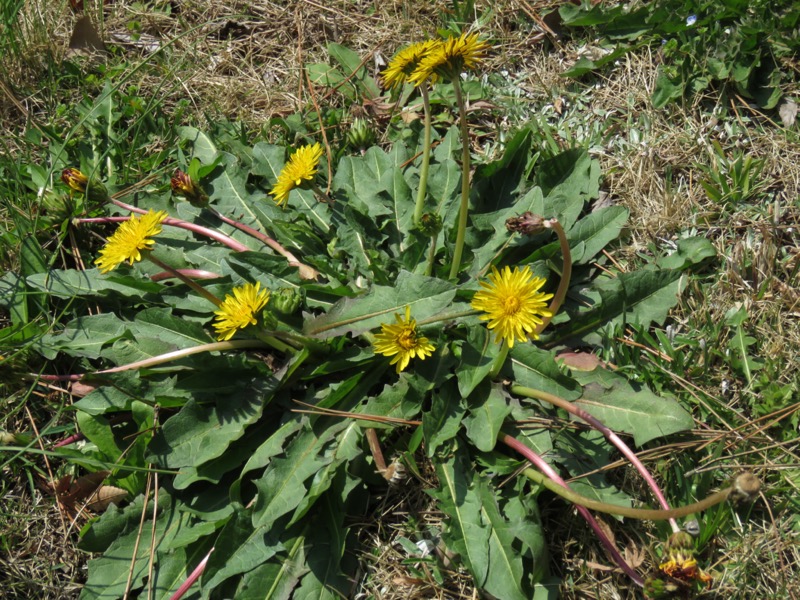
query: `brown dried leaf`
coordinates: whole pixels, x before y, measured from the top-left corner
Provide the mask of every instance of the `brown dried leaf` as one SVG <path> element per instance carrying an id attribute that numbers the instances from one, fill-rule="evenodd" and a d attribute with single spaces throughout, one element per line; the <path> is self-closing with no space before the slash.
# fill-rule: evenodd
<path id="1" fill-rule="evenodd" d="M 127 490 L 113 486 L 100 486 L 91 497 L 86 504 L 87 508 L 95 512 L 103 512 L 112 504 L 118 504 L 126 499 L 127 495 Z"/>
<path id="2" fill-rule="evenodd" d="M 590 353 L 576 352 L 567 351 L 560 353 L 556 356 L 556 360 L 561 360 L 567 366 L 572 369 L 580 371 L 592 371 L 599 367 L 606 367 L 605 363 L 600 360 L 598 356 Z"/>

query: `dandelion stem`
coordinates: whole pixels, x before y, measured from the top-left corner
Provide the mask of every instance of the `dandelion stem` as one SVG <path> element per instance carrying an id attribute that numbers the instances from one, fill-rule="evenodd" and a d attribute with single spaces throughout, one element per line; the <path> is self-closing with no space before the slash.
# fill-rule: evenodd
<path id="1" fill-rule="evenodd" d="M 449 278 L 455 279 L 460 269 L 465 239 L 465 235 L 469 204 L 470 180 L 470 153 L 465 105 L 463 95 L 458 78 L 453 78 L 453 86 L 459 110 L 459 117 L 462 141 L 462 184 L 458 226 L 454 251 Z"/>
<path id="2" fill-rule="evenodd" d="M 628 507 L 606 503 L 581 495 L 570 489 L 560 486 L 538 471 L 528 468 L 523 471 L 524 475 L 533 481 L 545 487 L 552 492 L 572 503 L 595 511 L 640 520 L 672 520 L 701 512 L 726 500 L 741 486 L 736 482 L 732 485 L 710 495 L 703 500 L 669 510 L 648 509 Z M 740 476 L 749 478 L 751 474 L 747 473 Z"/>
<path id="3" fill-rule="evenodd" d="M 192 289 L 218 307 L 222 306 L 222 302 L 223 301 L 178 270 L 168 265 L 162 261 L 156 258 L 149 252 L 143 254 L 144 257 L 157 266 L 172 274 L 186 284 Z"/>
<path id="4" fill-rule="evenodd" d="M 423 81 L 419 86 L 423 102 L 424 116 L 424 125 L 423 148 L 422 161 L 420 169 L 420 178 L 413 220 L 415 225 L 419 227 L 423 213 L 426 194 L 429 169 L 431 144 L 431 114 L 429 97 L 427 84 Z"/>
<path id="5" fill-rule="evenodd" d="M 644 583 L 642 579 L 620 554 L 614 544 L 605 533 L 599 524 L 589 511 L 589 510 L 581 505 L 576 505 L 576 509 L 587 522 L 619 567 L 639 586 L 643 586 Z M 537 467 L 544 475 L 556 485 L 563 489 L 569 489 L 568 485 L 542 457 L 514 438 L 509 435 L 501 433 L 498 440 L 516 451 Z"/>
<path id="6" fill-rule="evenodd" d="M 549 393 L 531 388 L 516 385 L 512 385 L 510 389 L 511 393 L 544 401 L 563 409 L 587 423 L 592 427 L 602 433 L 629 461 L 638 471 L 651 489 L 656 498 L 666 512 L 671 508 L 660 488 L 653 477 L 636 455 L 615 432 L 610 429 L 597 419 L 571 402 Z M 674 533 L 681 530 L 674 518 L 669 518 Z"/>
<path id="7" fill-rule="evenodd" d="M 233 340 L 214 342 L 174 351 L 112 368 L 84 374 L 52 375 L 34 375 L 39 379 L 46 381 L 79 381 L 88 374 L 92 376 L 115 373 L 144 368 L 150 368 L 199 353 L 217 351 L 233 350 L 249 348 L 263 348 L 265 344 L 262 340 Z"/>
<path id="8" fill-rule="evenodd" d="M 202 226 L 178 219 L 167 217 L 161 224 L 185 229 L 210 238 L 227 246 L 237 252 L 247 251 L 250 249 L 243 244 L 221 233 Z M 110 216 L 108 217 L 86 218 L 77 218 L 72 220 L 72 223 L 78 224 L 85 223 L 115 223 L 127 221 L 131 217 L 118 217 Z M 116 200 L 112 201 L 126 209 L 139 214 L 147 214 L 148 211 L 127 205 Z"/>
<path id="9" fill-rule="evenodd" d="M 563 228 L 557 219 L 553 218 L 543 222 L 545 227 L 553 229 L 557 234 L 559 239 L 563 260 L 561 277 L 558 288 L 550 304 L 549 309 L 551 316 L 542 318 L 542 323 L 536 327 L 535 332 L 538 336 L 552 320 L 564 302 L 570 284 L 572 267 L 572 261 L 570 247 Z"/>
<path id="10" fill-rule="evenodd" d="M 310 280 L 316 279 L 319 274 L 315 269 L 301 262 L 295 257 L 293 253 L 286 249 L 279 243 L 268 235 L 241 222 L 230 218 L 222 214 L 213 207 L 207 207 L 217 218 L 262 242 L 273 250 L 287 259 L 289 265 L 298 268 L 301 279 Z"/>

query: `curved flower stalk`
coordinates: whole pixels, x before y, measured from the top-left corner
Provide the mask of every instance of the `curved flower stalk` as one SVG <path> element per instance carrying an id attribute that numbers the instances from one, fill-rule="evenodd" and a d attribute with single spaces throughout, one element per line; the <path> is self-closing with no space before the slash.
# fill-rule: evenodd
<path id="1" fill-rule="evenodd" d="M 291 190 L 302 187 L 307 181 L 313 185 L 313 180 L 318 171 L 318 165 L 323 153 L 322 147 L 318 142 L 312 145 L 306 145 L 299 148 L 294 152 L 279 174 L 277 181 L 273 188 L 269 193 L 274 196 L 274 200 L 278 206 L 286 207 Z"/>
<path id="2" fill-rule="evenodd" d="M 375 352 L 388 357 L 393 357 L 389 364 L 395 365 L 398 374 L 406 368 L 412 358 L 424 359 L 432 354 L 435 348 L 427 338 L 418 334 L 416 320 L 410 318 L 410 307 L 406 306 L 404 319 L 399 314 L 395 314 L 396 324 L 381 324 L 381 332 L 375 336 L 375 340 L 373 344 Z"/>
<path id="3" fill-rule="evenodd" d="M 314 280 L 319 276 L 319 272 L 298 260 L 291 252 L 287 250 L 279 243 L 268 235 L 241 222 L 225 216 L 213 207 L 207 207 L 209 199 L 196 182 L 186 173 L 177 168 L 171 179 L 171 187 L 174 195 L 185 197 L 193 206 L 206 207 L 220 220 L 259 240 L 287 259 L 289 265 L 298 268 L 300 277 L 307 280 Z"/>
<path id="4" fill-rule="evenodd" d="M 198 284 L 190 277 L 152 256 L 151 251 L 156 243 L 154 237 L 162 231 L 161 225 L 167 218 L 167 213 L 163 211 L 156 212 L 150 211 L 138 219 L 134 215 L 123 220 L 115 233 L 110 236 L 95 263 L 103 274 L 110 272 L 126 261 L 131 265 L 145 258 L 154 264 L 175 276 L 215 305 L 219 305 L 221 301 L 210 292 Z"/>
<path id="5" fill-rule="evenodd" d="M 588 509 L 576 504 L 576 509 L 587 522 L 618 566 L 639 586 L 643 586 L 644 581 L 625 560 Z M 568 485 L 545 460 L 526 446 L 511 436 L 501 433 L 498 440 L 510 447 L 536 466 L 546 477 L 562 488 L 569 489 Z"/>
<path id="6" fill-rule="evenodd" d="M 510 391 L 515 394 L 541 400 L 563 409 L 579 418 L 604 435 L 637 470 L 649 486 L 659 503 L 665 510 L 670 511 L 670 506 L 662 491 L 651 474 L 635 454 L 616 433 L 590 414 L 564 399 L 549 393 L 517 385 L 512 385 Z M 680 527 L 674 518 L 669 518 L 670 524 L 673 531 L 680 531 Z"/>

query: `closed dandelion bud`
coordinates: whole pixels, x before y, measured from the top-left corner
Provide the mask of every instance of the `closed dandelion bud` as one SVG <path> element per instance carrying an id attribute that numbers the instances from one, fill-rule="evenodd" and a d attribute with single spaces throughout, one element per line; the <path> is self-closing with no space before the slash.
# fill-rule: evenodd
<path id="1" fill-rule="evenodd" d="M 196 182 L 186 173 L 179 169 L 176 169 L 171 179 L 171 187 L 174 195 L 186 198 L 192 206 L 201 207 L 207 206 L 209 198 Z"/>
<path id="2" fill-rule="evenodd" d="M 296 312 L 302 304 L 303 298 L 303 293 L 299 289 L 293 288 L 282 288 L 272 293 L 270 304 L 274 311 L 282 315 L 290 315 Z"/>
<path id="3" fill-rule="evenodd" d="M 436 235 L 441 231 L 443 224 L 441 216 L 437 214 L 429 213 L 422 214 L 418 228 L 425 236 L 432 237 Z"/>
<path id="4" fill-rule="evenodd" d="M 107 190 L 103 183 L 95 179 L 90 180 L 86 175 L 76 168 L 67 168 L 62 171 L 61 179 L 72 191 L 84 194 L 91 202 L 102 203 L 108 202 L 110 198 Z"/>
<path id="5" fill-rule="evenodd" d="M 48 222 L 54 223 L 61 222 L 72 217 L 76 207 L 74 201 L 68 196 L 51 191 L 46 193 L 42 198 L 41 203 L 47 214 L 46 218 Z"/>
<path id="6" fill-rule="evenodd" d="M 355 118 L 347 135 L 347 143 L 352 147 L 359 150 L 367 148 L 375 142 L 375 133 L 366 119 L 359 118 Z"/>

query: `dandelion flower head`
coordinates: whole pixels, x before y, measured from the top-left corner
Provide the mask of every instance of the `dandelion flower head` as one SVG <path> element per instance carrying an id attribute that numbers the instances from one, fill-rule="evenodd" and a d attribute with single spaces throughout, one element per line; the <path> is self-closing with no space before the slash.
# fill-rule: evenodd
<path id="1" fill-rule="evenodd" d="M 287 201 L 291 190 L 301 186 L 304 181 L 312 181 L 317 172 L 318 164 L 323 152 L 320 143 L 315 144 L 302 146 L 294 152 L 282 170 L 278 177 L 276 184 L 270 192 L 274 197 L 275 202 L 280 206 L 284 205 Z"/>
<path id="2" fill-rule="evenodd" d="M 529 339 L 539 339 L 534 329 L 543 322 L 541 317 L 551 317 L 552 313 L 547 307 L 546 302 L 554 295 L 539 293 L 540 288 L 545 284 L 545 279 L 533 276 L 528 265 L 521 270 L 517 267 L 512 271 L 507 265 L 501 272 L 493 267 L 493 271 L 488 277 L 488 281 L 480 281 L 482 289 L 476 293 L 471 304 L 474 309 L 485 312 L 479 318 L 488 322 L 487 327 L 496 333 L 495 342 L 504 341 L 510 349 L 516 341 L 525 342 Z"/>
<path id="3" fill-rule="evenodd" d="M 429 79 L 434 84 L 439 77 L 449 79 L 456 78 L 463 70 L 473 70 L 479 66 L 490 44 L 480 40 L 477 33 L 468 34 L 464 33 L 459 37 L 453 37 L 441 42 L 421 59 L 418 68 L 408 77 L 416 86 Z"/>
<path id="4" fill-rule="evenodd" d="M 219 341 L 225 341 L 231 339 L 236 331 L 257 323 L 259 314 L 269 301 L 270 293 L 267 289 L 260 290 L 260 281 L 254 284 L 249 283 L 237 287 L 232 290 L 233 294 L 225 297 L 215 314 L 214 326 Z"/>
<path id="5" fill-rule="evenodd" d="M 405 308 L 405 319 L 399 314 L 395 314 L 396 324 L 381 324 L 381 332 L 375 336 L 375 340 L 373 344 L 375 352 L 387 356 L 393 357 L 390 364 L 396 365 L 396 372 L 399 373 L 405 369 L 413 357 L 423 359 L 432 354 L 435 348 L 426 337 L 419 335 L 417 331 L 416 321 L 410 317 L 410 307 Z"/>
<path id="6" fill-rule="evenodd" d="M 128 220 L 121 223 L 115 233 L 110 236 L 100 253 L 100 257 L 95 262 L 102 273 L 107 273 L 126 261 L 131 265 L 142 258 L 141 252 L 151 250 L 155 243 L 153 237 L 162 231 L 161 223 L 167 218 L 167 213 L 163 211 L 155 212 L 151 210 L 139 218 L 134 215 Z"/>
<path id="7" fill-rule="evenodd" d="M 415 71 L 422 59 L 426 56 L 434 49 L 442 43 L 437 40 L 426 40 L 426 41 L 415 43 L 397 52 L 386 69 L 382 72 L 383 82 L 386 88 L 393 89 L 400 86 L 408 80 L 410 75 Z"/>

